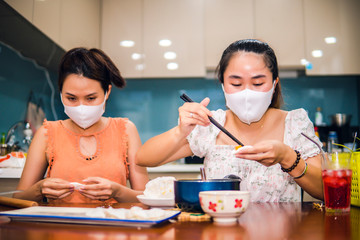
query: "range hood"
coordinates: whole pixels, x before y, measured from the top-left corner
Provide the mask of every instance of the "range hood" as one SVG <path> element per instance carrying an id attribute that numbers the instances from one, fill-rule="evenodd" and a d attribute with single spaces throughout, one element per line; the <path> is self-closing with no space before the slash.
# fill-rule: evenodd
<path id="1" fill-rule="evenodd" d="M 59 63 L 62 56 L 66 52 L 62 48 L 38 29 L 31 23 L 5 2 L 0 0 L 0 41 L 10 46 L 20 52 L 23 56 L 34 59 L 39 65 L 57 72 Z"/>

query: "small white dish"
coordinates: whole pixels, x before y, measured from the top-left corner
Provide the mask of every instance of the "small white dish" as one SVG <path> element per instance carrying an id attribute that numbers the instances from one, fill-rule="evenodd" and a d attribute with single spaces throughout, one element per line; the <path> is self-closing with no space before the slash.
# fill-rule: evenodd
<path id="1" fill-rule="evenodd" d="M 174 207 L 175 205 L 175 199 L 173 198 L 151 198 L 147 197 L 144 195 L 138 195 L 137 197 L 140 202 L 148 206 L 153 207 Z"/>

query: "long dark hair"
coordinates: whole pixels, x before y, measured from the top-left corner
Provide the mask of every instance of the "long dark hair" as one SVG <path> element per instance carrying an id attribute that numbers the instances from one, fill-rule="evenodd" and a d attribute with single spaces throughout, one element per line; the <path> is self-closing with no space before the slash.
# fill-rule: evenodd
<path id="1" fill-rule="evenodd" d="M 274 82 L 278 77 L 279 72 L 278 69 L 278 65 L 276 56 L 274 51 L 267 43 L 254 39 L 245 39 L 243 40 L 235 41 L 226 48 L 223 53 L 220 61 L 218 65 L 216 70 L 218 78 L 221 83 L 224 83 L 224 73 L 228 65 L 230 60 L 233 56 L 235 54 L 242 51 L 247 52 L 251 52 L 262 55 L 265 63 L 272 73 L 272 77 Z M 276 86 L 270 107 L 279 109 L 283 104 L 283 99 L 281 91 L 281 85 L 279 80 Z"/>
<path id="2" fill-rule="evenodd" d="M 81 75 L 90 79 L 98 81 L 101 85 L 104 91 L 107 92 L 109 88 L 109 85 L 114 84 L 116 87 L 121 88 L 125 87 L 126 83 L 125 79 L 121 75 L 119 70 L 108 56 L 102 51 L 94 48 L 90 49 L 82 48 L 74 48 L 65 53 L 61 60 L 59 68 L 58 86 L 61 93 L 63 86 L 65 80 L 68 75 L 73 74 Z"/>

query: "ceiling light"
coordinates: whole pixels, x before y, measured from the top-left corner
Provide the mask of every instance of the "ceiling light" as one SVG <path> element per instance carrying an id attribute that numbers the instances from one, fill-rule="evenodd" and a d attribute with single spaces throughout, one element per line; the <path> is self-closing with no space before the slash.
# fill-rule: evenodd
<path id="1" fill-rule="evenodd" d="M 323 54 L 322 50 L 313 50 L 312 52 L 312 56 L 316 58 L 319 58 L 323 56 Z"/>
<path id="2" fill-rule="evenodd" d="M 166 47 L 171 46 L 172 43 L 171 40 L 165 39 L 163 39 L 159 41 L 159 45 L 163 47 Z"/>
<path id="3" fill-rule="evenodd" d="M 335 44 L 337 40 L 336 37 L 327 37 L 324 39 L 327 44 Z"/>
<path id="4" fill-rule="evenodd" d="M 135 42 L 131 40 L 124 40 L 120 42 L 120 46 L 125 47 L 133 47 L 135 44 Z"/>
<path id="5" fill-rule="evenodd" d="M 171 60 L 175 59 L 177 55 L 176 54 L 175 52 L 165 52 L 164 54 L 164 58 L 170 60 Z"/>
<path id="6" fill-rule="evenodd" d="M 174 70 L 178 69 L 178 64 L 173 62 L 167 64 L 167 69 L 172 70 Z"/>
<path id="7" fill-rule="evenodd" d="M 143 69 L 145 68 L 144 64 L 137 64 L 135 67 L 136 70 L 139 71 L 145 70 Z"/>
<path id="8" fill-rule="evenodd" d="M 301 59 L 300 61 L 302 66 L 303 64 L 304 66 L 309 62 L 305 59 Z"/>
<path id="9" fill-rule="evenodd" d="M 131 56 L 132 59 L 134 60 L 138 60 L 142 58 L 142 55 L 138 53 L 133 53 Z"/>

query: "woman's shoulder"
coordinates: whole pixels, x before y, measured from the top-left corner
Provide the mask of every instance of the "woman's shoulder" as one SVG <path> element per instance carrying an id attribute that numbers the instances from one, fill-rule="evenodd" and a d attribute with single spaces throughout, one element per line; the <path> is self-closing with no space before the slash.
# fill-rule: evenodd
<path id="1" fill-rule="evenodd" d="M 61 120 L 52 121 L 48 121 L 46 118 L 43 122 L 43 123 L 36 131 L 33 140 L 36 139 L 36 141 L 42 140 L 46 140 L 49 136 L 52 138 L 56 135 L 56 129 L 58 129 L 61 125 Z"/>
<path id="2" fill-rule="evenodd" d="M 43 122 L 42 126 L 35 132 L 42 131 L 46 132 L 45 133 L 51 129 L 51 130 L 55 129 L 60 128 L 64 121 L 67 121 L 65 120 L 60 120 L 50 121 L 46 119 Z"/>
<path id="3" fill-rule="evenodd" d="M 308 116 L 308 114 L 306 110 L 302 108 L 297 108 L 299 109 L 296 109 L 288 111 L 288 113 L 292 116 Z"/>
<path id="4" fill-rule="evenodd" d="M 123 126 L 132 128 L 134 127 L 136 128 L 135 124 L 130 120 L 128 118 L 124 118 L 120 117 L 112 118 L 109 117 L 109 120 L 112 121 L 112 124 L 117 125 L 123 125 Z"/>
<path id="5" fill-rule="evenodd" d="M 132 121 L 127 118 L 124 118 L 119 117 L 115 118 L 109 118 L 111 122 L 112 120 L 113 125 L 121 128 L 125 130 L 129 133 L 136 131 L 137 133 L 137 129 L 136 126 Z"/>
<path id="6" fill-rule="evenodd" d="M 213 115 L 212 117 L 222 125 L 225 123 L 226 115 L 226 111 L 222 109 L 217 109 L 219 110 L 215 110 L 211 111 Z"/>
<path id="7" fill-rule="evenodd" d="M 289 111 L 288 112 L 286 118 L 286 122 L 291 123 L 297 123 L 295 124 L 302 123 L 300 122 L 306 123 L 310 121 L 307 111 L 302 108 L 298 108 L 300 109 L 296 109 Z"/>

